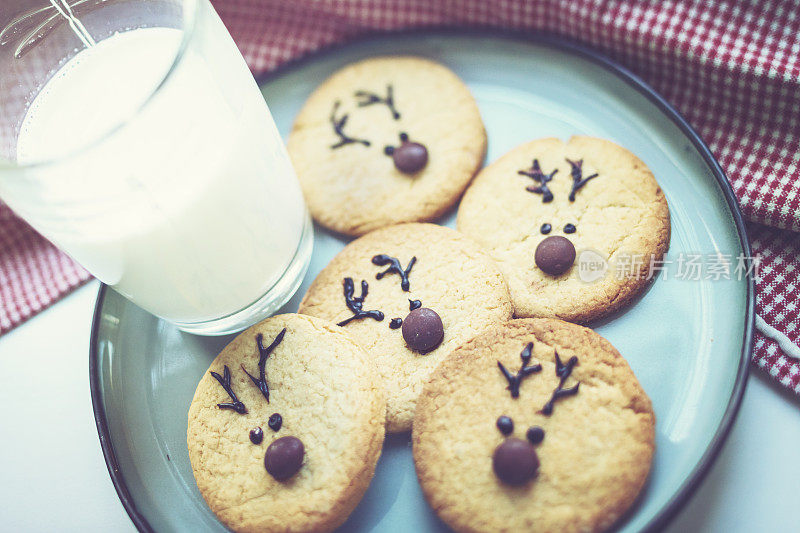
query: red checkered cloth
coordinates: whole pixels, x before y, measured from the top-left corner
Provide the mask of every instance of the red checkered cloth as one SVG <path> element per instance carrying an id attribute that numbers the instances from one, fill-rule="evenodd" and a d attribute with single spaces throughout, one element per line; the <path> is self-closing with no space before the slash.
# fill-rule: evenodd
<path id="1" fill-rule="evenodd" d="M 91 277 L 84 269 L 60 251 L 13 214 L 7 206 L 0 202 L 0 335 L 44 309 Z"/>
<path id="2" fill-rule="evenodd" d="M 800 314 L 797 307 L 800 291 L 800 219 L 800 182 L 797 178 L 800 151 L 800 10 L 794 1 L 630 1 L 400 0 L 217 0 L 213 2 L 255 74 L 261 74 L 314 51 L 370 33 L 429 27 L 475 27 L 554 32 L 601 50 L 643 78 L 680 110 L 709 146 L 726 171 L 746 218 L 753 222 L 749 229 L 755 253 L 762 257 L 757 306 L 759 317 L 753 361 L 785 386 L 800 394 Z M 50 250 L 26 226 L 0 217 L 0 295 L 0 332 L 5 331 L 62 294 L 60 287 L 77 285 L 87 275 L 67 259 Z"/>

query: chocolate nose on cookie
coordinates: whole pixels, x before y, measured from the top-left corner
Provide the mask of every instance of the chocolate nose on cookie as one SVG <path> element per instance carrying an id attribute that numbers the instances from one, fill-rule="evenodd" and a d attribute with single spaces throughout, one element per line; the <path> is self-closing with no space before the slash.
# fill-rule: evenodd
<path id="1" fill-rule="evenodd" d="M 405 341 L 409 348 L 420 353 L 426 353 L 434 349 L 442 342 L 444 334 L 443 327 L 443 323 L 439 315 L 431 309 L 423 307 L 414 309 L 410 312 L 402 323 L 402 334 Z"/>
<path id="2" fill-rule="evenodd" d="M 417 142 L 403 141 L 401 145 L 393 150 L 392 156 L 395 166 L 398 170 L 406 174 L 413 174 L 421 170 L 427 165 L 428 159 L 428 153 L 425 146 Z"/>
<path id="3" fill-rule="evenodd" d="M 277 480 L 282 481 L 286 480 L 294 476 L 301 468 L 304 456 L 304 446 L 301 440 L 293 436 L 287 436 L 275 440 L 267 449 L 265 456 L 265 465 L 267 472 Z"/>
<path id="4" fill-rule="evenodd" d="M 534 445 L 527 441 L 516 438 L 508 438 L 498 445 L 493 454 L 493 468 L 496 475 L 502 482 L 511 485 L 522 485 L 534 478 L 539 468 L 539 460 Z"/>
<path id="5" fill-rule="evenodd" d="M 562 236 L 549 236 L 541 241 L 537 247 L 535 253 L 535 264 L 544 272 L 553 276 L 557 276 L 566 272 L 572 265 L 576 256 L 576 251 L 574 246 L 570 240 Z"/>

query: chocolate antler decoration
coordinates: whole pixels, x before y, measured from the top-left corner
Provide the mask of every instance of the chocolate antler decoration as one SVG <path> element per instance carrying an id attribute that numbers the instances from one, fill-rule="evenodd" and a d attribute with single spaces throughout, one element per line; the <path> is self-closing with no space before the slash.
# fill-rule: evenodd
<path id="1" fill-rule="evenodd" d="M 542 370 L 542 366 L 539 364 L 528 366 L 532 353 L 533 343 L 529 342 L 520 354 L 522 362 L 520 369 L 516 375 L 510 373 L 504 365 L 499 360 L 497 363 L 500 370 L 508 382 L 508 388 L 513 399 L 519 397 L 519 388 L 523 380 L 530 375 Z"/>
<path id="2" fill-rule="evenodd" d="M 269 404 L 269 389 L 266 377 L 265 368 L 265 364 L 267 359 L 271 353 L 282 341 L 286 332 L 286 328 L 283 329 L 266 349 L 263 345 L 263 334 L 259 333 L 256 337 L 256 341 L 259 352 L 259 360 L 258 364 L 259 374 L 259 379 L 253 376 L 241 365 L 242 369 L 261 392 Z"/>
<path id="3" fill-rule="evenodd" d="M 344 133 L 343 129 L 348 119 L 349 115 L 345 114 L 339 118 L 335 117 L 341 102 L 337 101 L 334 104 L 330 117 L 330 121 L 334 130 L 340 141 L 330 146 L 331 149 L 336 149 L 351 143 L 359 143 L 365 146 L 370 146 L 370 142 L 366 140 L 362 139 L 353 138 Z"/>
<path id="4" fill-rule="evenodd" d="M 580 382 L 568 389 L 564 389 L 563 385 L 570 376 L 574 367 L 578 363 L 578 359 L 575 355 L 569 359 L 566 364 L 563 364 L 556 350 L 555 354 L 556 370 L 556 374 L 560 379 L 559 384 L 553 393 L 550 399 L 539 412 L 544 415 L 548 416 L 552 414 L 554 405 L 557 400 L 565 397 L 574 395 L 578 393 Z"/>
<path id="5" fill-rule="evenodd" d="M 573 161 L 567 158 L 566 160 L 571 166 L 571 175 L 573 182 L 570 194 L 569 195 L 569 201 L 574 203 L 576 192 L 584 186 L 590 180 L 598 176 L 597 172 L 585 178 L 582 178 L 582 168 L 583 160 Z"/>
<path id="6" fill-rule="evenodd" d="M 416 261 L 416 256 L 412 257 L 407 267 L 404 269 L 397 258 L 384 254 L 374 255 L 372 259 L 373 264 L 380 266 L 391 265 L 384 271 L 376 274 L 376 279 L 380 280 L 387 274 L 395 273 L 399 275 L 401 279 L 401 287 L 403 291 L 408 292 L 410 289 L 410 283 L 408 277 Z"/>
<path id="7" fill-rule="evenodd" d="M 227 364 L 224 367 L 224 377 L 214 371 L 210 371 L 210 373 L 220 384 L 231 398 L 232 402 L 228 403 L 218 403 L 217 407 L 221 409 L 230 409 L 240 414 L 246 414 L 247 410 L 243 402 L 240 401 L 232 389 L 231 382 L 231 374 Z"/>
<path id="8" fill-rule="evenodd" d="M 383 98 L 374 93 L 371 93 L 367 91 L 357 91 L 355 94 L 356 97 L 361 99 L 358 103 L 359 108 L 375 104 L 385 104 L 391 112 L 394 119 L 397 120 L 400 118 L 400 114 L 394 106 L 393 93 L 393 88 L 390 83 L 387 87 L 387 96 Z"/>
<path id="9" fill-rule="evenodd" d="M 519 170 L 518 174 L 530 177 L 540 184 L 539 186 L 530 186 L 526 187 L 527 191 L 538 194 L 542 194 L 543 203 L 547 203 L 552 201 L 554 197 L 547 184 L 559 170 L 557 169 L 553 170 L 550 174 L 544 174 L 541 169 L 538 159 L 534 159 L 531 168 L 527 170 Z"/>
<path id="10" fill-rule="evenodd" d="M 353 316 L 338 323 L 337 326 L 344 326 L 353 320 L 357 320 L 365 318 L 372 318 L 377 321 L 382 321 L 384 318 L 384 313 L 378 310 L 363 311 L 363 303 L 368 293 L 368 283 L 363 279 L 361 283 L 361 294 L 358 298 L 353 295 L 355 289 L 353 279 L 348 277 L 344 279 L 343 283 L 344 291 L 344 295 L 347 307 L 353 312 Z"/>

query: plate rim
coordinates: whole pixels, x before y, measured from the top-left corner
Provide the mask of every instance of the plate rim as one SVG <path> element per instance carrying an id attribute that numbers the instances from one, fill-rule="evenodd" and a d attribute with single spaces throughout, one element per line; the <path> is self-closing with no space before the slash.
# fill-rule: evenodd
<path id="1" fill-rule="evenodd" d="M 752 253 L 743 215 L 730 183 L 720 165 L 704 141 L 678 110 L 639 76 L 592 46 L 551 32 L 531 33 L 520 30 L 439 28 L 435 27 L 388 32 L 371 31 L 353 40 L 326 46 L 303 57 L 287 62 L 271 72 L 254 77 L 259 86 L 307 63 L 314 62 L 340 51 L 372 41 L 418 37 L 465 37 L 492 38 L 544 46 L 579 56 L 608 70 L 648 99 L 678 127 L 698 152 L 716 180 L 730 211 L 744 253 Z M 646 524 L 643 531 L 654 531 L 662 529 L 674 518 L 700 485 L 715 462 L 738 414 L 749 375 L 749 365 L 752 355 L 755 312 L 755 284 L 751 273 L 747 273 L 747 285 L 742 350 L 732 392 L 721 421 L 706 449 L 690 473 L 667 502 Z M 89 351 L 89 371 L 91 400 L 100 443 L 107 469 L 120 501 L 137 530 L 144 533 L 151 533 L 155 531 L 137 507 L 134 499 L 130 493 L 115 454 L 100 386 L 98 340 L 102 309 L 108 285 L 101 284 L 93 313 Z"/>

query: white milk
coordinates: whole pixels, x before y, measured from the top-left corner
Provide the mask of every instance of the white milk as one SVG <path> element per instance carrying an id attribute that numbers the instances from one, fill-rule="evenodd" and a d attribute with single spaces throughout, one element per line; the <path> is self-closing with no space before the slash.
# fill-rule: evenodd
<path id="1" fill-rule="evenodd" d="M 210 20 L 225 37 L 190 47 L 158 93 L 149 97 L 169 69 L 181 41 L 181 31 L 164 28 L 138 29 L 113 36 L 81 52 L 60 68 L 34 99 L 21 126 L 17 147 L 18 162 L 22 164 L 73 155 L 33 168 L 36 179 L 0 186 L 0 194 L 22 215 L 100 279 L 152 313 L 177 322 L 196 322 L 216 318 L 243 308 L 262 296 L 281 276 L 297 250 L 306 215 L 301 193 L 278 133 L 262 97 L 233 42 L 217 20 Z"/>

